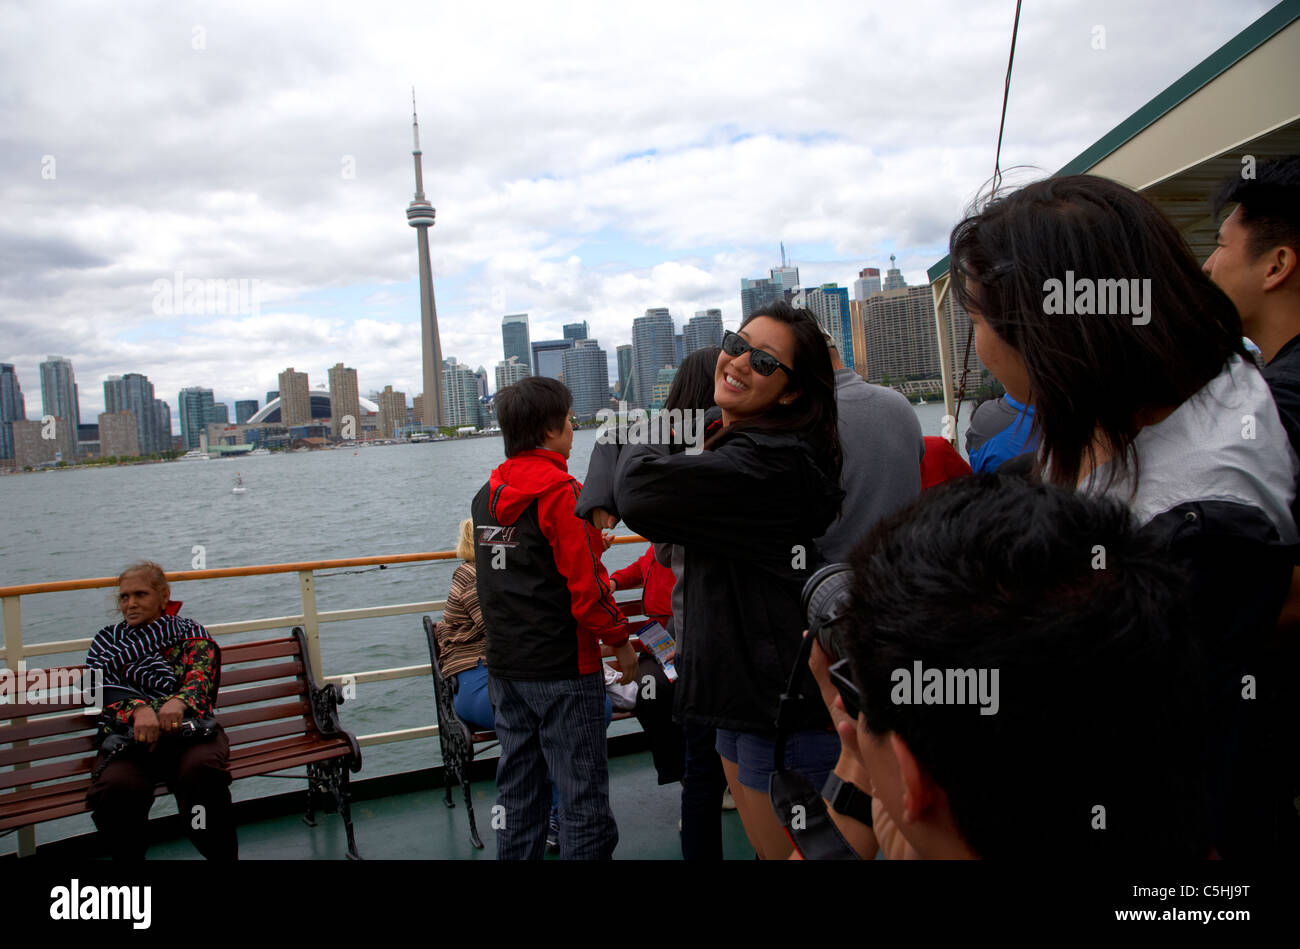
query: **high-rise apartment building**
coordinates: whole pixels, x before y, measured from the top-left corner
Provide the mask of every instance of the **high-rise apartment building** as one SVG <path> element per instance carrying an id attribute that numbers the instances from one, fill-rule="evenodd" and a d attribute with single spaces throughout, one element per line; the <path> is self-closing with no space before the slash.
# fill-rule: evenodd
<path id="1" fill-rule="evenodd" d="M 885 291 L 866 300 L 863 309 L 869 383 L 897 385 L 907 380 L 931 379 L 941 377 L 932 295 L 929 285 Z"/>
<path id="2" fill-rule="evenodd" d="M 180 421 L 182 448 L 187 451 L 198 449 L 201 443 L 200 435 L 206 432 L 208 423 L 215 421 L 213 391 L 207 388 L 191 387 L 180 390 L 178 397 L 178 410 Z"/>
<path id="3" fill-rule="evenodd" d="M 781 285 L 767 278 L 741 278 L 741 300 L 742 320 L 747 318 L 754 312 L 771 303 L 781 299 L 783 295 Z"/>
<path id="4" fill-rule="evenodd" d="M 770 270 L 770 281 L 782 293 L 795 290 L 801 286 L 798 267 L 784 265 Z"/>
<path id="5" fill-rule="evenodd" d="M 42 396 L 42 415 L 56 418 L 55 433 L 55 450 L 62 453 L 62 460 L 74 464 L 76 457 L 77 428 L 80 424 L 78 392 L 71 361 L 64 357 L 51 355 L 40 366 L 40 373 Z"/>
<path id="6" fill-rule="evenodd" d="M 682 332 L 684 356 L 702 348 L 720 346 L 723 333 L 721 309 L 713 308 L 705 310 L 697 311 L 692 319 L 688 321 Z"/>
<path id="7" fill-rule="evenodd" d="M 531 375 L 529 367 L 521 362 L 517 357 L 512 356 L 497 365 L 495 371 L 496 392 L 507 386 L 511 385 Z"/>
<path id="8" fill-rule="evenodd" d="M 607 356 L 596 340 L 584 339 L 576 342 L 574 349 L 563 353 L 563 378 L 572 395 L 574 416 L 583 420 L 595 417 L 596 413 L 609 407 L 609 385 Z"/>
<path id="9" fill-rule="evenodd" d="M 278 375 L 281 406 L 281 421 L 286 427 L 306 425 L 310 424 L 312 419 L 308 374 L 304 372 L 296 372 L 291 366 Z"/>
<path id="10" fill-rule="evenodd" d="M 400 430 L 405 426 L 407 419 L 407 406 L 405 392 L 394 391 L 390 384 L 378 396 L 377 402 L 379 407 L 379 438 L 395 438 Z M 282 381 L 282 392 L 284 386 Z"/>
<path id="11" fill-rule="evenodd" d="M 531 344 L 533 375 L 558 379 L 562 379 L 563 361 L 564 353 L 574 348 L 574 340 L 570 339 L 536 341 Z"/>
<path id="12" fill-rule="evenodd" d="M 75 457 L 70 457 L 64 452 L 57 439 L 49 439 L 42 437 L 46 426 L 43 422 L 23 419 L 11 422 L 14 445 L 14 467 L 23 468 L 55 463 L 60 460 L 70 463 L 75 462 Z"/>
<path id="13" fill-rule="evenodd" d="M 489 390 L 487 370 L 484 366 L 480 365 L 474 372 L 477 381 L 478 393 L 479 400 L 487 399 L 489 395 Z"/>
<path id="14" fill-rule="evenodd" d="M 455 358 L 449 357 L 444 361 L 443 376 L 443 394 L 448 426 L 457 428 L 467 426 L 480 427 L 482 423 L 479 411 L 478 392 L 478 381 L 475 373 L 466 366 L 459 364 Z"/>
<path id="15" fill-rule="evenodd" d="M 629 343 L 616 346 L 617 382 L 617 390 L 615 394 L 618 399 L 627 399 L 632 372 L 633 360 L 633 348 Z"/>
<path id="16" fill-rule="evenodd" d="M 864 301 L 873 293 L 880 292 L 882 288 L 879 268 L 864 268 L 859 272 L 859 276 L 854 282 L 854 300 Z"/>
<path id="17" fill-rule="evenodd" d="M 628 402 L 635 407 L 648 408 L 653 397 L 653 389 L 660 369 L 675 366 L 675 330 L 672 318 L 667 308 L 652 308 L 646 310 L 644 316 L 636 318 L 633 323 L 633 397 Z"/>
<path id="18" fill-rule="evenodd" d="M 340 361 L 328 370 L 328 376 L 331 405 L 331 434 L 337 438 L 359 438 L 361 434 L 361 411 L 356 369 L 345 367 Z M 424 418 L 422 412 L 417 412 L 417 417 Z M 350 415 L 351 423 L 346 422 Z"/>
<path id="19" fill-rule="evenodd" d="M 229 407 L 227 403 L 221 402 L 214 402 L 210 419 L 210 423 L 229 424 Z"/>
<path id="20" fill-rule="evenodd" d="M 132 414 L 136 417 L 138 449 L 143 456 L 172 450 L 170 411 L 163 402 L 155 398 L 154 385 L 141 373 L 127 373 L 120 377 L 111 377 L 104 384 L 107 405 Z"/>
<path id="21" fill-rule="evenodd" d="M 842 288 L 832 282 L 817 288 L 809 289 L 803 292 L 804 306 L 813 313 L 824 332 L 829 333 L 834 340 L 845 368 L 854 368 L 854 355 L 852 343 L 852 325 L 847 288 Z"/>
<path id="22" fill-rule="evenodd" d="M 0 362 L 0 459 L 11 460 L 15 458 L 12 422 L 25 420 L 25 403 L 14 365 Z"/>
<path id="23" fill-rule="evenodd" d="M 581 322 L 564 324 L 562 334 L 564 338 L 576 341 L 588 338 L 588 324 L 586 320 Z"/>
<path id="24" fill-rule="evenodd" d="M 656 380 L 652 390 L 652 396 L 649 407 L 652 412 L 663 408 L 677 372 L 676 367 L 666 367 L 659 370 L 656 376 Z"/>
<path id="25" fill-rule="evenodd" d="M 259 409 L 259 402 L 255 399 L 248 400 L 237 400 L 235 404 L 236 420 L 236 424 L 245 424 Z"/>
<path id="26" fill-rule="evenodd" d="M 513 356 L 533 374 L 532 354 L 529 331 L 528 314 L 504 315 L 502 322 L 503 358 L 506 362 Z"/>
<path id="27" fill-rule="evenodd" d="M 124 401 L 123 378 L 119 375 L 111 375 L 103 382 L 103 388 L 105 403 L 105 414 L 116 414 L 125 410 Z"/>
<path id="28" fill-rule="evenodd" d="M 137 419 L 131 411 L 100 414 L 98 418 L 100 445 L 100 454 L 105 457 L 129 458 L 140 455 Z"/>

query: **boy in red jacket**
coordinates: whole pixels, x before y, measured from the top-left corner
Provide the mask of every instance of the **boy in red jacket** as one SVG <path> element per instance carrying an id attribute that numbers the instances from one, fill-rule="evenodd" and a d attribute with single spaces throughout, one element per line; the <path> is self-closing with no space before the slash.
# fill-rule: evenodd
<path id="1" fill-rule="evenodd" d="M 606 572 L 600 561 L 603 545 L 600 532 L 573 512 L 582 485 L 566 471 L 574 433 L 569 418 L 571 394 L 561 382 L 544 377 L 530 377 L 497 392 L 496 407 L 507 456 L 471 504 L 476 536 L 476 584 L 485 625 L 489 689 L 501 751 L 497 776 L 500 811 L 494 811 L 498 859 L 540 859 L 544 853 L 550 802 L 547 773 L 558 791 L 561 859 L 609 859 L 619 838 L 609 805 L 604 687 L 599 644 L 613 647 L 625 683 L 633 680 L 637 666 L 626 619 L 614 601 Z"/>

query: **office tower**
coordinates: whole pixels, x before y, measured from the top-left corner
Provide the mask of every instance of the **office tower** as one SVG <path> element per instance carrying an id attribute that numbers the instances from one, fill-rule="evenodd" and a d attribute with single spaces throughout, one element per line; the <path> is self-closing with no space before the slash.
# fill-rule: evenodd
<path id="1" fill-rule="evenodd" d="M 489 392 L 487 371 L 484 366 L 480 365 L 474 372 L 477 381 L 478 393 L 478 398 L 481 400 L 488 398 Z"/>
<path id="2" fill-rule="evenodd" d="M 884 290 L 896 290 L 905 288 L 908 286 L 899 269 L 894 266 L 895 262 L 895 255 L 890 256 L 891 267 L 888 269 L 883 287 Z"/>
<path id="3" fill-rule="evenodd" d="M 832 282 L 803 292 L 804 306 L 813 313 L 822 329 L 833 337 L 845 368 L 854 368 L 854 355 L 852 345 L 852 326 L 848 295 L 848 288 L 842 288 Z"/>
<path id="4" fill-rule="evenodd" d="M 155 423 L 155 438 L 159 446 L 158 451 L 167 452 L 174 450 L 170 408 L 168 404 L 155 398 L 153 404 Z"/>
<path id="5" fill-rule="evenodd" d="M 140 453 L 137 421 L 134 413 L 127 411 L 121 411 L 113 413 L 102 413 L 98 418 L 101 456 L 124 458 L 137 457 Z"/>
<path id="6" fill-rule="evenodd" d="M 630 344 L 616 345 L 616 359 L 618 379 L 616 395 L 617 399 L 626 399 L 632 371 L 632 360 L 633 348 Z"/>
<path id="7" fill-rule="evenodd" d="M 447 426 L 456 428 L 471 426 L 477 428 L 481 426 L 478 397 L 478 380 L 474 372 L 453 358 L 448 358 L 444 364 L 443 375 L 443 390 L 447 416 Z"/>
<path id="8" fill-rule="evenodd" d="M 216 402 L 213 406 L 209 424 L 229 424 L 229 407 L 227 403 L 221 402 Z"/>
<path id="9" fill-rule="evenodd" d="M 783 242 L 780 243 L 781 262 L 780 267 L 769 270 L 771 284 L 779 288 L 778 292 L 784 295 L 800 287 L 799 268 L 790 265 L 787 259 Z"/>
<path id="10" fill-rule="evenodd" d="M 62 453 L 62 459 L 70 464 L 75 462 L 77 427 L 80 423 L 77 387 L 71 361 L 64 357 L 51 355 L 40 366 L 43 416 L 51 416 L 57 420 L 55 428 L 55 450 Z"/>
<path id="11" fill-rule="evenodd" d="M 706 310 L 696 311 L 695 315 L 685 326 L 682 333 L 684 356 L 702 348 L 720 346 L 723 333 L 721 309 L 711 308 Z"/>
<path id="12" fill-rule="evenodd" d="M 854 300 L 865 301 L 869 295 L 882 290 L 880 272 L 878 268 L 864 268 L 859 273 L 858 279 L 854 280 Z"/>
<path id="13" fill-rule="evenodd" d="M 0 459 L 15 459 L 12 422 L 25 420 L 25 403 L 14 365 L 0 362 Z"/>
<path id="14" fill-rule="evenodd" d="M 678 370 L 674 367 L 666 367 L 659 370 L 656 376 L 656 380 L 652 390 L 652 398 L 649 407 L 651 411 L 662 409 Z"/>
<path id="15" fill-rule="evenodd" d="M 563 327 L 563 337 L 574 341 L 583 340 L 588 338 L 588 324 L 586 320 L 581 322 L 566 324 Z"/>
<path id="16" fill-rule="evenodd" d="M 235 404 L 236 420 L 236 424 L 245 424 L 252 416 L 256 414 L 259 408 L 258 400 L 252 399 L 250 400 L 237 400 Z"/>
<path id="17" fill-rule="evenodd" d="M 674 335 L 674 365 L 680 365 L 685 355 L 683 339 L 683 335 L 679 333 Z"/>
<path id="18" fill-rule="evenodd" d="M 563 354 L 573 348 L 575 340 L 569 339 L 537 341 L 531 344 L 533 375 L 544 376 L 558 380 L 562 379 Z"/>
<path id="19" fill-rule="evenodd" d="M 584 339 L 576 342 L 573 349 L 562 354 L 562 369 L 564 382 L 572 394 L 574 416 L 583 420 L 593 418 L 601 410 L 609 407 L 609 385 L 607 356 L 596 340 Z"/>
<path id="20" fill-rule="evenodd" d="M 528 314 L 504 315 L 502 322 L 503 360 L 507 361 L 512 357 L 516 358 L 520 364 L 527 368 L 529 375 L 533 374 L 533 368 L 528 319 Z"/>
<path id="21" fill-rule="evenodd" d="M 198 387 L 181 389 L 178 395 L 178 409 L 180 420 L 182 448 L 187 451 L 199 449 L 201 443 L 200 434 L 206 432 L 206 427 L 212 419 L 214 403 L 212 389 Z"/>
<path id="22" fill-rule="evenodd" d="M 340 361 L 328 370 L 329 387 L 331 406 L 331 433 L 335 438 L 360 438 L 361 411 L 356 369 L 345 367 Z M 350 415 L 351 421 L 349 426 L 346 420 Z M 348 434 L 343 434 L 346 425 Z"/>
<path id="23" fill-rule="evenodd" d="M 378 395 L 379 417 L 379 438 L 395 438 L 400 430 L 405 427 L 407 418 L 407 408 L 405 392 L 395 391 L 390 384 Z"/>
<path id="24" fill-rule="evenodd" d="M 142 373 L 128 373 L 117 379 L 112 378 L 105 384 L 106 398 L 110 388 L 120 387 L 120 403 L 116 406 L 121 411 L 129 412 L 136 418 L 138 451 L 140 455 L 145 456 L 170 449 L 169 439 L 165 448 L 153 385 Z M 168 422 L 168 434 L 171 427 Z"/>
<path id="25" fill-rule="evenodd" d="M 511 356 L 500 363 L 495 367 L 496 392 L 500 392 L 501 389 L 531 375 L 530 369 L 515 356 Z"/>
<path id="26" fill-rule="evenodd" d="M 782 289 L 780 283 L 775 283 L 769 278 L 741 278 L 741 300 L 742 320 L 748 318 L 752 313 L 773 302 L 782 299 Z"/>
<path id="27" fill-rule="evenodd" d="M 421 299 L 422 380 L 426 401 L 424 406 L 425 416 L 418 423 L 428 427 L 438 427 L 446 424 L 441 396 L 442 356 L 437 320 L 429 248 L 428 231 L 435 221 L 435 210 L 425 197 L 422 179 L 422 157 L 413 89 L 413 156 L 416 184 L 416 192 L 406 212 L 409 226 L 417 229 Z"/>
<path id="28" fill-rule="evenodd" d="M 916 286 L 874 294 L 860 306 L 862 330 L 865 346 L 866 378 L 872 382 L 901 386 L 906 382 L 925 382 L 929 389 L 938 389 L 941 372 L 932 292 L 930 286 Z M 955 376 L 959 376 L 971 326 L 969 315 L 950 299 L 945 308 L 952 342 L 951 358 Z M 971 345 L 969 385 L 978 385 L 986 370 Z M 859 364 L 858 370 L 861 375 L 864 368 Z"/>
<path id="29" fill-rule="evenodd" d="M 636 318 L 633 323 L 633 399 L 629 399 L 629 404 L 643 408 L 648 408 L 653 396 L 653 389 L 660 368 L 675 366 L 675 330 L 671 316 L 667 308 L 648 308 L 644 316 Z"/>
<path id="30" fill-rule="evenodd" d="M 105 414 L 117 414 L 124 410 L 124 396 L 122 376 L 118 375 L 111 375 L 103 382 L 103 388 L 105 404 Z"/>
<path id="31" fill-rule="evenodd" d="M 279 390 L 272 390 L 266 392 L 266 402 L 268 405 L 274 400 L 279 398 Z"/>
<path id="32" fill-rule="evenodd" d="M 307 372 L 295 372 L 292 366 L 278 374 L 281 405 L 281 423 L 287 427 L 311 424 L 310 392 Z"/>

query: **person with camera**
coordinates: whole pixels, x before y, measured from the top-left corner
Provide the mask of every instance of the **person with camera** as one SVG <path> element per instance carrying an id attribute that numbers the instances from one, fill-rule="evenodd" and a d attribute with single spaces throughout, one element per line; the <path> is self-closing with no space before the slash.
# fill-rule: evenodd
<path id="1" fill-rule="evenodd" d="M 115 860 L 142 860 L 147 848 L 147 821 L 157 783 L 165 783 L 176 798 L 181 818 L 194 845 L 209 860 L 237 859 L 237 841 L 230 793 L 229 742 L 221 726 L 212 718 L 220 679 L 220 649 L 202 625 L 175 614 L 181 604 L 170 601 L 170 589 L 161 566 L 146 560 L 127 567 L 118 578 L 118 604 L 124 620 L 98 631 L 87 655 L 87 667 L 103 674 L 105 706 L 101 720 L 100 749 L 87 798 L 94 821 Z"/>
<path id="2" fill-rule="evenodd" d="M 714 371 L 714 393 L 723 424 L 698 454 L 670 451 L 668 437 L 622 446 L 615 471 L 614 514 L 652 542 L 673 542 L 681 546 L 685 563 L 677 585 L 682 593 L 682 622 L 676 630 L 678 680 L 674 717 L 682 724 L 717 728 L 716 748 L 751 844 L 762 859 L 784 859 L 792 848 L 768 798 L 769 781 L 774 768 L 775 724 L 781 690 L 799 649 L 803 622 L 799 591 L 821 557 L 815 542 L 835 518 L 843 496 L 839 486 L 842 452 L 837 431 L 834 373 L 821 330 L 811 313 L 777 302 L 750 315 L 736 332 L 726 332 Z M 789 765 L 820 787 L 835 761 L 839 745 L 824 708 L 815 695 L 796 710 L 785 756 Z"/>

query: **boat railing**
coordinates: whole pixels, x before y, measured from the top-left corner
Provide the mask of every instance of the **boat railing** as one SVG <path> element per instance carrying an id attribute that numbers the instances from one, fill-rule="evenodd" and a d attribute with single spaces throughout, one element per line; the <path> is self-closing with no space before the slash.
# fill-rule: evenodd
<path id="1" fill-rule="evenodd" d="M 300 609 L 297 613 L 204 625 L 214 637 L 301 626 L 305 632 L 310 666 L 317 681 L 355 687 L 360 684 L 431 675 L 430 663 L 390 668 L 327 672 L 322 665 L 320 642 L 322 624 L 406 615 L 442 612 L 445 599 L 325 611 L 317 609 L 316 572 L 342 568 L 410 564 L 458 559 L 454 550 L 167 572 L 168 583 L 215 580 L 296 573 L 299 581 Z M 23 638 L 22 597 L 117 586 L 118 577 L 102 577 L 0 587 L 0 613 L 3 619 L 3 638 L 0 642 L 0 660 L 11 670 L 33 658 L 72 654 L 85 655 L 93 637 L 26 644 Z M 362 746 L 421 739 L 438 735 L 437 723 L 356 736 Z M 19 828 L 19 853 L 30 853 L 35 848 L 34 827 Z M 613 544 L 646 543 L 642 537 L 632 535 L 613 538 Z M 428 706 L 432 717 L 433 701 Z"/>

